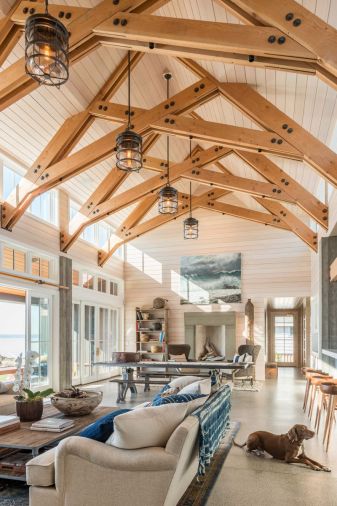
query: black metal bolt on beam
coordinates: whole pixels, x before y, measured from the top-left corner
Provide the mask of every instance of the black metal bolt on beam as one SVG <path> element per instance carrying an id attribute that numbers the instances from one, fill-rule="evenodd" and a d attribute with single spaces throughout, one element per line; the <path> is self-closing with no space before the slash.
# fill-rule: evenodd
<path id="1" fill-rule="evenodd" d="M 284 44 L 286 41 L 286 37 L 284 36 L 280 36 L 278 39 L 278 43 L 280 44 Z"/>
<path id="2" fill-rule="evenodd" d="M 253 55 L 249 55 L 248 58 L 249 63 L 250 62 L 254 62 L 255 60 L 255 56 Z"/>
<path id="3" fill-rule="evenodd" d="M 289 12 L 285 17 L 286 21 L 291 21 L 293 19 L 294 15 L 293 13 Z"/>
<path id="4" fill-rule="evenodd" d="M 277 40 L 276 39 L 275 35 L 270 35 L 268 38 L 268 42 L 272 44 L 273 43 Z"/>
<path id="5" fill-rule="evenodd" d="M 156 45 L 152 42 L 149 42 L 149 49 L 153 50 L 155 46 Z"/>
<path id="6" fill-rule="evenodd" d="M 293 21 L 293 26 L 296 27 L 300 26 L 301 24 L 301 19 L 297 18 Z"/>

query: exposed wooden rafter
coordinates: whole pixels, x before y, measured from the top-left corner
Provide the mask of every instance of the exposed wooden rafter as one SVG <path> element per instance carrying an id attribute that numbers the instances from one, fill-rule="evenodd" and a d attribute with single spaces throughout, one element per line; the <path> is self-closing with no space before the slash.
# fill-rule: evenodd
<path id="1" fill-rule="evenodd" d="M 85 228 L 91 224 L 101 220 L 127 206 L 137 201 L 146 195 L 158 191 L 165 183 L 165 175 L 157 175 L 139 184 L 135 187 L 120 194 L 111 199 L 104 202 L 92 209 L 89 220 L 82 216 L 78 216 L 75 222 L 71 223 L 71 228 L 76 230 L 70 235 L 61 237 L 61 250 L 65 252 L 70 248 L 80 235 Z M 221 147 L 216 146 L 202 152 L 198 157 L 198 160 L 194 159 L 190 159 L 174 165 L 170 168 L 170 181 L 173 182 L 179 179 L 186 172 L 194 167 L 202 167 L 211 163 L 221 158 L 225 154 L 226 150 Z"/>
<path id="2" fill-rule="evenodd" d="M 95 27 L 118 12 L 129 10 L 139 13 L 144 12 L 150 13 L 165 4 L 168 0 L 120 0 L 117 4 L 111 0 L 103 0 L 96 6 L 86 10 L 81 16 L 71 18 L 67 28 L 71 32 L 69 59 L 71 65 L 97 48 L 100 44 L 98 38 L 94 35 L 93 30 Z M 24 59 L 22 58 L 0 73 L 0 111 L 4 109 L 38 87 L 38 84 L 25 74 Z M 28 10 L 24 12 L 20 4 L 19 8 L 26 19 L 31 13 L 31 9 L 37 9 L 41 7 L 34 1 L 24 2 Z M 19 26 L 25 21 L 21 17 Z M 65 11 L 69 6 L 64 6 Z"/>

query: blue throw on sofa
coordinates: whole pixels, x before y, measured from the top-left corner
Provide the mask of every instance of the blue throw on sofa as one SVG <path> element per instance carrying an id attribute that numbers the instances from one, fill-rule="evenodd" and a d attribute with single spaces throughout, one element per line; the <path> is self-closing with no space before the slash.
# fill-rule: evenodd
<path id="1" fill-rule="evenodd" d="M 219 388 L 219 390 L 212 395 L 207 400 L 202 406 L 192 413 L 192 415 L 198 417 L 200 426 L 199 445 L 199 462 L 198 475 L 204 475 L 206 467 L 210 464 L 211 459 L 217 449 L 229 426 L 230 413 L 231 407 L 231 388 L 227 383 Z"/>

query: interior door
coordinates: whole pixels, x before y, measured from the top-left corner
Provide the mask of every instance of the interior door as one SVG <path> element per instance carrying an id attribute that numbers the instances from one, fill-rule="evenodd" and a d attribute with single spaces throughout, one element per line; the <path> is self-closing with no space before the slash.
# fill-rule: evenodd
<path id="1" fill-rule="evenodd" d="M 298 367 L 299 359 L 299 328 L 298 313 L 295 311 L 278 311 L 276 312 L 272 312 L 270 321 L 271 325 L 270 332 L 270 360 L 277 363 L 280 366 Z"/>
<path id="2" fill-rule="evenodd" d="M 81 336 L 80 332 L 81 326 L 81 307 L 79 302 L 73 302 L 72 309 L 72 320 L 73 324 L 72 339 L 72 384 L 75 385 L 80 384 L 81 380 L 81 347 L 80 342 Z"/>

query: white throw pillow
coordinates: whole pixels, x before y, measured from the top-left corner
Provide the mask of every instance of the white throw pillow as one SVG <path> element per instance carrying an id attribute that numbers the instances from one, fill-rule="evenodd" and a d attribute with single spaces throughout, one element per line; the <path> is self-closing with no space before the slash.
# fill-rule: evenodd
<path id="1" fill-rule="evenodd" d="M 253 362 L 253 358 L 252 355 L 251 355 L 247 353 L 246 352 L 245 360 L 243 360 L 247 363 L 251 363 Z"/>
<path id="2" fill-rule="evenodd" d="M 211 379 L 209 378 L 204 379 L 206 380 L 199 380 L 190 384 L 179 390 L 178 394 L 198 394 L 209 395 L 211 390 Z"/>
<path id="3" fill-rule="evenodd" d="M 175 429 L 184 419 L 187 413 L 187 403 L 170 404 L 154 407 L 141 408 L 118 416 L 114 419 L 114 432 L 108 439 L 106 443 L 121 449 L 135 449 L 151 447 L 165 447 L 168 440 Z"/>
<path id="4" fill-rule="evenodd" d="M 199 378 L 195 376 L 184 376 L 176 378 L 169 383 L 170 387 L 174 388 L 178 388 L 180 390 L 186 386 L 196 381 L 199 381 Z"/>
<path id="5" fill-rule="evenodd" d="M 187 415 L 189 415 L 205 403 L 208 397 L 204 396 L 206 397 L 200 397 L 198 398 L 188 402 L 187 405 Z"/>

